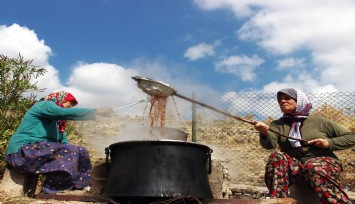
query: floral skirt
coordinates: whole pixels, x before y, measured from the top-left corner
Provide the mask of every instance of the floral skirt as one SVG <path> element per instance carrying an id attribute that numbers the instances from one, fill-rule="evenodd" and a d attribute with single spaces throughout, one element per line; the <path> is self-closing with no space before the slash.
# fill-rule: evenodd
<path id="1" fill-rule="evenodd" d="M 339 176 L 342 171 L 342 166 L 338 160 L 328 157 L 318 157 L 310 159 L 304 163 L 302 163 L 286 154 L 282 152 L 275 152 L 270 155 L 266 166 L 265 181 L 270 193 L 270 196 L 275 198 L 288 197 L 289 195 L 288 186 L 300 179 L 305 179 L 315 191 L 320 200 L 320 203 L 330 203 L 334 204 L 339 203 L 351 203 L 351 202 L 338 181 Z"/>
<path id="2" fill-rule="evenodd" d="M 89 155 L 87 150 L 85 147 L 72 145 L 66 143 L 44 142 L 39 142 L 23 145 L 18 152 L 6 155 L 5 160 L 9 168 L 18 171 L 20 171 L 32 174 L 45 174 L 45 180 L 43 184 L 43 192 L 51 194 L 66 190 L 83 189 L 91 184 L 92 172 L 92 167 Z"/>

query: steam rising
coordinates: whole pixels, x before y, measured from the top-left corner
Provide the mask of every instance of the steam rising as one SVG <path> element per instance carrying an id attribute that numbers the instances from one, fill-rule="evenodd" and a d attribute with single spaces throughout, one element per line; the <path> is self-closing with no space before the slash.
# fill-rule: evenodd
<path id="1" fill-rule="evenodd" d="M 135 141 L 148 141 L 173 140 L 186 142 L 187 138 L 187 133 L 181 130 L 174 128 L 172 128 L 174 123 L 169 123 L 171 127 L 150 127 L 147 120 L 146 123 L 141 123 L 135 119 L 125 119 L 113 116 L 114 117 L 107 117 L 97 118 L 97 121 L 93 121 L 85 122 L 83 128 L 81 128 L 85 138 L 85 142 L 87 146 L 90 150 L 95 152 L 95 154 L 102 158 L 106 157 L 105 153 L 105 149 L 111 145 L 118 142 Z"/>

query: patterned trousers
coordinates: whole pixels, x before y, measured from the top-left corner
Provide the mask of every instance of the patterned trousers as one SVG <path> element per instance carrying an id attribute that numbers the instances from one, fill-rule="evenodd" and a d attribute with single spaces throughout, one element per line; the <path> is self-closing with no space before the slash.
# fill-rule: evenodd
<path id="1" fill-rule="evenodd" d="M 85 147 L 72 145 L 64 143 L 46 142 L 37 142 L 39 143 L 24 144 L 18 152 L 6 155 L 5 159 L 9 168 L 19 171 L 35 174 L 44 174 L 46 178 L 43 184 L 43 192 L 51 194 L 56 193 L 64 190 L 83 189 L 91 184 L 92 171 L 92 167 L 88 151 Z"/>
<path id="2" fill-rule="evenodd" d="M 310 159 L 304 163 L 302 163 L 296 159 L 282 152 L 275 152 L 270 155 L 266 166 L 265 177 L 265 181 L 270 193 L 270 197 L 275 198 L 289 197 L 289 193 L 288 189 L 291 184 L 301 179 L 305 179 L 314 190 L 321 204 L 329 203 L 333 204 L 340 203 L 351 203 L 346 193 L 345 193 L 337 179 L 342 171 L 342 166 L 340 162 L 335 159 L 328 157 L 318 157 Z"/>

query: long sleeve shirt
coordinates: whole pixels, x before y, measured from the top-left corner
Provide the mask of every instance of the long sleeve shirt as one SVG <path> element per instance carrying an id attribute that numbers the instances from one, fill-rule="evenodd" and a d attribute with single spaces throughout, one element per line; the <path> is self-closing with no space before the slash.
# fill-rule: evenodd
<path id="1" fill-rule="evenodd" d="M 10 154 L 19 151 L 20 147 L 25 144 L 43 141 L 64 143 L 68 143 L 65 132 L 58 132 L 58 120 L 91 120 L 95 119 L 96 115 L 96 109 L 84 108 L 62 108 L 58 106 L 52 101 L 40 101 L 30 108 L 28 112 L 25 114 L 23 119 L 20 125 L 14 134 L 10 138 L 6 154 Z"/>
<path id="2" fill-rule="evenodd" d="M 280 136 L 274 133 L 269 131 L 267 139 L 260 136 L 260 143 L 264 149 L 271 149 L 275 148 L 279 145 L 280 150 L 293 157 L 294 157 L 303 163 L 309 159 L 316 157 L 325 156 L 334 158 L 338 159 L 334 152 L 334 151 L 347 149 L 355 145 L 355 133 L 350 131 L 343 127 L 330 120 L 323 117 L 317 116 L 309 116 L 303 123 L 300 129 L 303 140 L 311 140 L 319 138 L 328 139 L 330 146 L 327 148 L 320 148 L 310 145 L 303 143 L 302 146 L 303 154 L 297 148 L 293 148 L 288 140 L 288 138 Z M 268 127 L 284 135 L 288 135 L 290 129 L 291 123 L 288 123 L 282 118 L 274 121 Z"/>

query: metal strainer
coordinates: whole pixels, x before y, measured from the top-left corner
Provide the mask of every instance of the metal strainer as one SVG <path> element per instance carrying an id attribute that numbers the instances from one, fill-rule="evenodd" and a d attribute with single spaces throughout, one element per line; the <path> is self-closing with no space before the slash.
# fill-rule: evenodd
<path id="1" fill-rule="evenodd" d="M 149 95 L 157 95 L 161 97 L 167 97 L 176 94 L 176 90 L 171 86 L 167 84 L 160 81 L 156 81 L 148 78 L 144 78 L 139 76 L 131 77 L 131 78 L 138 82 L 137 83 L 139 88 Z"/>

